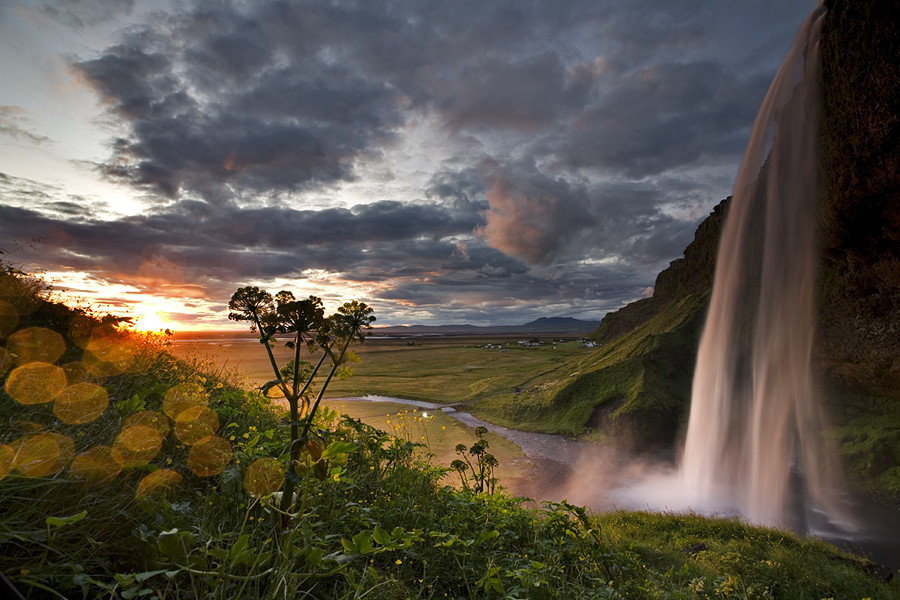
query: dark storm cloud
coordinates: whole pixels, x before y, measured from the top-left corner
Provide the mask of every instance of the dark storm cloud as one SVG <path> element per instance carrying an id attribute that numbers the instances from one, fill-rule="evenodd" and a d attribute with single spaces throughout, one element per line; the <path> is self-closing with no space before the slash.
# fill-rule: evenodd
<path id="1" fill-rule="evenodd" d="M 107 173 L 153 188 L 171 198 L 183 191 L 201 192 L 207 199 L 218 199 L 224 186 L 235 186 L 249 192 L 264 193 L 296 190 L 311 184 L 352 179 L 352 161 L 377 141 L 383 143 L 400 122 L 395 93 L 387 82 L 372 79 L 315 50 L 294 61 L 303 32 L 278 47 L 270 46 L 270 34 L 278 34 L 284 23 L 256 21 L 225 4 L 163 19 L 161 23 L 125 34 L 122 44 L 108 48 L 101 57 L 75 65 L 108 104 L 131 127 L 130 135 L 117 139 Z"/>
<path id="2" fill-rule="evenodd" d="M 236 286 L 253 281 L 304 277 L 304 269 L 320 269 L 346 281 L 382 285 L 381 298 L 428 313 L 484 320 L 501 305 L 526 310 L 605 310 L 638 296 L 668 262 L 679 255 L 710 208 L 727 194 L 759 102 L 811 1 L 737 3 L 714 0 L 574 0 L 556 1 L 354 2 L 291 0 L 245 2 L 174 3 L 129 27 L 99 54 L 75 60 L 74 67 L 97 93 L 119 126 L 100 171 L 143 190 L 147 214 L 109 221 L 96 217 L 58 189 L 0 179 L 4 192 L 0 228 L 2 239 L 45 238 L 34 250 L 41 264 L 81 270 L 151 289 L 163 284 L 210 297 L 226 297 Z M 77 28 L 101 19 L 102 0 L 69 0 L 43 6 L 46 14 Z M 417 152 L 425 189 L 393 192 L 405 166 L 391 162 Z M 404 150 L 411 123 L 437 124 L 420 149 Z M 354 184 L 373 181 L 375 171 L 384 190 L 371 183 L 362 195 L 370 204 L 338 196 Z M 120 10 L 136 14 L 144 4 L 127 2 Z"/>
<path id="3" fill-rule="evenodd" d="M 445 116 L 447 125 L 453 129 L 470 128 L 511 128 L 532 132 L 551 125 L 568 112 L 583 107 L 589 89 L 585 82 L 577 79 L 570 80 L 559 55 L 548 52 L 520 60 L 502 60 L 495 58 L 464 66 L 453 80 L 444 83 L 435 100 L 438 111 Z"/>
<path id="4" fill-rule="evenodd" d="M 469 211 L 482 211 L 488 208 L 485 196 L 487 181 L 484 165 L 478 165 L 457 170 L 445 169 L 433 173 L 424 191 L 426 197 L 439 199 L 453 206 L 458 210 Z"/>
<path id="5" fill-rule="evenodd" d="M 699 1 L 676 5 L 661 2 L 467 3 L 428 6 L 417 2 L 336 4 L 298 1 L 282 2 L 196 4 L 124 34 L 119 44 L 75 65 L 131 130 L 116 141 L 108 172 L 174 197 L 186 189 L 220 201 L 227 186 L 263 195 L 353 179 L 360 156 L 388 148 L 410 109 L 435 112 L 451 131 L 485 133 L 509 129 L 529 133 L 572 167 L 601 166 L 638 177 L 697 161 L 704 153 L 736 153 L 770 74 L 732 72 L 712 61 L 671 61 L 671 53 L 698 54 L 715 29 L 710 17 L 723 9 L 714 3 Z"/>
<path id="6" fill-rule="evenodd" d="M 386 201 L 344 209 L 308 211 L 279 207 L 240 209 L 233 207 L 214 207 L 200 201 L 182 201 L 162 211 L 110 221 L 68 218 L 74 206 L 67 202 L 56 203 L 61 214 L 49 216 L 29 209 L 0 205 L 0 239 L 44 238 L 36 250 L 46 268 L 62 266 L 61 258 L 70 267 L 95 273 L 108 269 L 123 277 L 136 274 L 147 261 L 168 261 L 197 279 L 212 278 L 232 281 L 295 275 L 304 269 L 324 269 L 335 272 L 363 269 L 396 270 L 396 265 L 407 265 L 408 270 L 423 269 L 422 263 L 451 262 L 456 244 L 444 238 L 470 235 L 478 219 L 477 214 L 455 213 L 437 204 L 414 205 Z"/>
<path id="7" fill-rule="evenodd" d="M 572 131 L 561 143 L 560 154 L 565 162 L 575 167 L 594 167 L 636 178 L 657 174 L 678 167 L 702 164 L 706 156 L 720 162 L 724 157 L 739 158 L 744 149 L 757 106 L 746 102 L 747 98 L 763 98 L 769 82 L 767 78 L 758 76 L 740 79 L 724 71 L 721 65 L 707 61 L 698 63 L 653 65 L 623 77 L 616 88 L 603 96 L 596 105 L 584 111 L 573 124 Z"/>

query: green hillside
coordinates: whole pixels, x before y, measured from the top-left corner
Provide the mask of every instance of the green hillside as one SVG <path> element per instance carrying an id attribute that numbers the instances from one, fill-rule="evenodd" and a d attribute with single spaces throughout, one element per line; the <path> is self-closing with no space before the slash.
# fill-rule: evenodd
<path id="1" fill-rule="evenodd" d="M 684 257 L 672 262 L 657 278 L 653 296 L 635 302 L 607 315 L 591 337 L 601 347 L 570 360 L 567 364 L 520 387 L 520 391 L 494 395 L 469 405 L 473 413 L 491 421 L 518 428 L 601 439 L 613 438 L 640 448 L 671 446 L 684 422 L 689 401 L 694 365 L 708 297 L 711 290 L 717 244 L 728 203 L 725 199 L 699 227 L 692 242 L 685 250 Z"/>
<path id="2" fill-rule="evenodd" d="M 595 516 L 565 502 L 536 504 L 504 494 L 475 491 L 492 485 L 487 448 L 473 438 L 469 458 L 477 469 L 457 473 L 414 459 L 414 445 L 332 411 L 321 411 L 312 436 L 296 460 L 297 497 L 280 513 L 275 494 L 284 482 L 290 423 L 271 411 L 265 398 L 234 386 L 228 375 L 204 363 L 175 360 L 160 342 L 121 331 L 116 320 L 50 301 L 39 281 L 0 269 L 0 538 L 0 596 L 7 598 L 160 598 L 313 598 L 328 599 L 485 598 L 584 599 L 605 598 L 900 598 L 900 587 L 881 581 L 879 566 L 822 542 L 724 519 L 620 512 Z"/>

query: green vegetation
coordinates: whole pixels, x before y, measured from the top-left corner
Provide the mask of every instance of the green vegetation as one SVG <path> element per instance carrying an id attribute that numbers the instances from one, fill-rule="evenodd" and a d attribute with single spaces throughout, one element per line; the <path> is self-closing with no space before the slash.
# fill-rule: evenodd
<path id="1" fill-rule="evenodd" d="M 865 386 L 860 383 L 861 377 L 854 378 L 830 378 L 830 395 L 842 399 L 832 407 L 837 416 L 836 423 L 832 433 L 834 440 L 845 457 L 846 466 L 855 484 L 869 494 L 896 506 L 900 503 L 900 432 L 900 404 L 896 398 L 897 390 L 884 390 L 881 385 L 871 385 Z"/>
<path id="2" fill-rule="evenodd" d="M 459 337 L 461 338 L 416 339 L 411 346 L 407 340 L 374 340 L 358 350 L 361 362 L 354 367 L 354 377 L 344 381 L 335 381 L 329 389 L 329 396 L 381 395 L 446 404 L 467 402 L 513 391 L 518 386 L 526 385 L 538 376 L 564 369 L 571 358 L 583 356 L 586 352 L 574 341 L 555 342 L 546 338 L 542 346 L 526 346 L 518 344 L 519 340 L 494 337 Z"/>
<path id="3" fill-rule="evenodd" d="M 689 297 L 682 301 L 671 304 L 635 329 L 608 342 L 600 348 L 572 358 L 561 368 L 536 378 L 517 393 L 512 391 L 480 400 L 468 407 L 474 414 L 489 421 L 518 428 L 568 435 L 582 435 L 595 428 L 594 437 L 628 437 L 638 444 L 671 444 L 684 414 L 689 395 L 703 306 L 701 298 Z"/>
<path id="4" fill-rule="evenodd" d="M 270 294 L 255 287 L 243 287 L 234 293 L 229 303 L 229 319 L 240 321 L 251 321 L 267 353 L 275 379 L 267 383 L 262 389 L 263 393 L 274 387 L 281 390 L 289 406 L 290 437 L 287 451 L 281 460 L 285 463 L 285 476 L 279 510 L 281 514 L 280 524 L 286 527 L 292 517 L 294 490 L 298 480 L 298 465 L 305 461 L 313 461 L 324 470 L 322 462 L 332 449 L 311 438 L 309 434 L 318 409 L 330 382 L 337 372 L 355 357 L 348 350 L 351 343 L 365 341 L 365 331 L 375 319 L 368 305 L 355 301 L 347 302 L 331 317 L 325 318 L 321 300 L 313 296 L 298 302 L 291 291 L 281 291 L 273 298 Z M 278 366 L 272 348 L 275 334 L 287 334 L 292 336 L 284 345 L 294 353 L 293 359 L 283 366 Z M 331 360 L 330 371 L 319 387 L 315 402 L 310 409 L 311 396 L 316 376 L 327 358 Z M 300 359 L 304 344 L 310 353 L 319 348 L 323 354 L 315 366 Z"/>
<path id="5" fill-rule="evenodd" d="M 484 437 L 488 431 L 486 427 L 480 426 L 475 429 L 475 434 L 478 439 L 471 447 L 467 448 L 465 444 L 458 444 L 454 450 L 460 458 L 456 459 L 451 463 L 451 467 L 459 474 L 461 483 L 464 490 L 492 494 L 496 492 L 498 480 L 494 475 L 494 470 L 499 464 L 495 456 L 487 451 L 489 443 Z"/>
<path id="6" fill-rule="evenodd" d="M 308 449 L 295 460 L 297 493 L 286 522 L 278 504 L 291 437 L 291 421 L 277 418 L 266 397 L 234 387 L 227 374 L 212 372 L 206 364 L 174 359 L 159 340 L 122 333 L 116 321 L 48 301 L 34 281 L 6 272 L 0 278 L 3 393 L 0 404 L 0 571 L 28 598 L 566 598 L 900 598 L 900 590 L 869 575 L 866 562 L 822 543 L 801 541 L 788 534 L 721 520 L 623 513 L 595 516 L 567 503 L 535 504 L 503 493 L 479 493 L 446 485 L 447 471 L 415 458 L 418 441 L 390 434 L 320 406 L 309 434 L 320 450 Z M 472 441 L 476 481 L 494 486 L 483 438 Z"/>

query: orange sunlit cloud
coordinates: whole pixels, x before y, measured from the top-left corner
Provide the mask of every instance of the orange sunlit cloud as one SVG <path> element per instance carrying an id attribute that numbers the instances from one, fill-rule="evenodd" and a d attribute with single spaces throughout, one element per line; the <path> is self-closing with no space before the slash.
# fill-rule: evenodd
<path id="1" fill-rule="evenodd" d="M 208 300 L 204 297 L 205 292 L 198 286 L 185 284 L 145 286 L 141 284 L 117 283 L 99 280 L 86 273 L 62 271 L 45 273 L 45 279 L 52 284 L 60 299 L 71 305 L 87 307 L 98 314 L 110 314 L 131 319 L 135 330 L 145 332 L 152 332 L 168 329 L 180 331 L 204 329 L 233 328 L 224 314 L 218 314 L 227 300 L 219 298 Z"/>

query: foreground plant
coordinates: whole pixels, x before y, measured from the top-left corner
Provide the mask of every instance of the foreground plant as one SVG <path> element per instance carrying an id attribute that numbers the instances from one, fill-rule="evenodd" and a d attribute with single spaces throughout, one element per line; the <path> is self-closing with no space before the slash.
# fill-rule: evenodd
<path id="1" fill-rule="evenodd" d="M 471 490 L 477 493 L 495 494 L 498 479 L 493 476 L 494 468 L 499 464 L 495 456 L 486 451 L 490 444 L 484 437 L 488 430 L 484 426 L 480 426 L 475 429 L 475 434 L 478 439 L 468 450 L 464 444 L 460 444 L 455 447 L 455 451 L 461 458 L 452 461 L 451 466 L 459 475 L 462 486 L 466 490 Z"/>
<path id="2" fill-rule="evenodd" d="M 314 296 L 298 301 L 290 291 L 280 291 L 273 297 L 266 291 L 249 286 L 237 289 L 229 303 L 229 319 L 239 321 L 251 321 L 265 348 L 275 377 L 262 388 L 267 391 L 274 387 L 282 392 L 289 405 L 290 417 L 290 442 L 287 454 L 285 483 L 279 507 L 285 517 L 282 522 L 286 525 L 294 494 L 295 485 L 298 480 L 297 465 L 304 451 L 312 453 L 315 460 L 320 460 L 322 448 L 310 442 L 309 432 L 317 410 L 328 386 L 335 374 L 348 362 L 357 358 L 348 349 L 353 342 L 365 343 L 365 332 L 375 320 L 372 309 L 364 303 L 353 301 L 343 304 L 336 313 L 326 318 L 321 299 Z M 281 367 L 277 364 L 271 344 L 277 334 L 292 336 L 285 345 L 295 351 L 293 360 Z M 310 409 L 311 393 L 313 383 L 326 359 L 331 359 L 331 368 L 318 390 L 314 404 Z M 301 349 L 305 345 L 311 355 L 318 349 L 324 351 L 315 366 L 301 359 Z"/>

